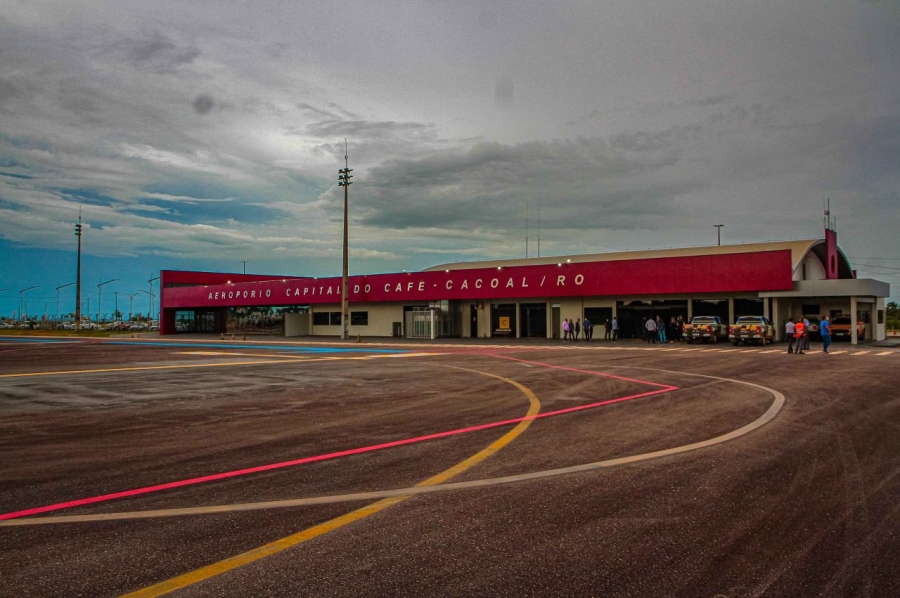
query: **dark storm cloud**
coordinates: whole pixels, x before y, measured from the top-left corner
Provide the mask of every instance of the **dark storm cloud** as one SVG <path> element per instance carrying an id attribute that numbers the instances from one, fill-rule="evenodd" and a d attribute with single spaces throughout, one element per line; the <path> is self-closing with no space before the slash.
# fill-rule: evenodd
<path id="1" fill-rule="evenodd" d="M 194 108 L 197 113 L 203 115 L 208 114 L 212 110 L 215 105 L 213 98 L 208 94 L 200 94 L 195 99 L 193 103 Z"/>
<path id="2" fill-rule="evenodd" d="M 111 51 L 118 54 L 138 68 L 160 74 L 172 74 L 182 67 L 190 64 L 202 53 L 198 48 L 190 46 L 179 46 L 163 33 L 154 33 L 145 38 L 123 40 L 112 46 Z"/>
<path id="3" fill-rule="evenodd" d="M 391 162 L 371 170 L 365 182 L 365 190 L 359 190 L 363 222 L 368 225 L 401 228 L 423 227 L 465 229 L 475 227 L 501 228 L 515 226 L 526 202 L 535 207 L 543 206 L 543 220 L 547 228 L 596 228 L 600 226 L 617 226 L 627 228 L 671 215 L 674 200 L 679 196 L 701 188 L 703 184 L 697 181 L 662 180 L 668 168 L 678 163 L 677 153 L 658 151 L 677 137 L 667 133 L 662 142 L 620 142 L 626 151 L 596 139 L 583 139 L 565 142 L 535 142 L 510 146 L 482 142 L 465 153 L 435 155 L 426 159 Z"/>

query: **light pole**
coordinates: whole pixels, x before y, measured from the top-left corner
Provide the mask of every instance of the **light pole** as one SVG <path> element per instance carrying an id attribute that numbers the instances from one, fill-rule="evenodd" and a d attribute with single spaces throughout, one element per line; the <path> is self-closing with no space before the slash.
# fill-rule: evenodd
<path id="1" fill-rule="evenodd" d="M 148 312 L 148 321 L 147 325 L 149 329 L 152 323 L 152 310 L 153 298 L 156 296 L 151 292 L 144 290 L 140 290 L 137 292 L 148 294 L 150 303 L 150 312 Z"/>
<path id="2" fill-rule="evenodd" d="M 721 228 L 724 227 L 724 224 L 715 224 L 717 225 L 713 225 L 717 228 L 717 245 L 720 246 L 721 244 Z"/>
<path id="3" fill-rule="evenodd" d="M 152 293 L 153 289 L 153 281 L 159 280 L 160 276 L 153 277 L 153 273 L 151 271 L 151 277 L 148 281 L 149 285 L 150 307 L 150 310 L 148 314 L 148 329 L 152 325 L 153 303 L 153 298 L 156 296 Z"/>
<path id="4" fill-rule="evenodd" d="M 59 312 L 60 294 L 60 290 L 69 286 L 76 284 L 75 282 L 62 285 L 56 287 L 57 297 L 56 318 L 58 324 L 59 321 Z"/>
<path id="5" fill-rule="evenodd" d="M 78 239 L 77 260 L 76 283 L 75 325 L 75 330 L 79 332 L 81 325 L 81 249 L 82 245 L 81 240 L 82 232 L 81 215 L 79 210 L 79 220 L 75 227 L 75 234 Z"/>
<path id="6" fill-rule="evenodd" d="M 245 260 L 241 260 L 241 262 L 243 265 L 243 273 L 246 274 L 246 265 L 247 261 Z"/>
<path id="7" fill-rule="evenodd" d="M 28 291 L 33 289 L 40 288 L 40 284 L 19 290 L 20 298 L 20 304 L 19 311 L 20 317 L 23 317 L 23 321 L 27 320 L 27 315 L 23 311 L 23 297 L 24 293 Z"/>
<path id="8" fill-rule="evenodd" d="M 347 143 L 345 138 L 345 168 L 339 170 L 339 186 L 344 188 L 343 234 L 342 269 L 342 282 L 341 339 L 346 339 L 348 336 L 348 329 L 349 325 L 348 318 L 349 307 L 348 290 L 348 192 L 349 186 L 353 183 L 349 180 L 353 177 L 348 173 L 352 172 L 348 165 L 348 160 Z"/>
<path id="9" fill-rule="evenodd" d="M 105 282 L 101 282 L 97 285 L 98 287 L 98 300 L 97 304 L 98 310 L 98 316 L 97 320 L 98 326 L 101 322 L 101 310 L 102 292 L 102 288 L 104 285 L 120 280 L 118 279 L 112 279 Z"/>
<path id="10" fill-rule="evenodd" d="M 139 293 L 128 294 L 130 293 L 125 293 L 125 295 L 129 297 L 130 302 L 129 307 L 129 316 L 128 320 L 130 324 L 132 319 L 133 307 L 133 302 L 134 298 Z"/>

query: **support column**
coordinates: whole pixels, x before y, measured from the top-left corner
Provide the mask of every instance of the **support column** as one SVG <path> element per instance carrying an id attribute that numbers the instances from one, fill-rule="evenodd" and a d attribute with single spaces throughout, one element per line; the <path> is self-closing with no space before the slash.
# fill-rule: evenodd
<path id="1" fill-rule="evenodd" d="M 520 326 L 522 317 L 521 310 L 521 306 L 519 302 L 516 302 L 516 310 L 515 308 L 516 317 L 515 338 L 521 338 L 520 330 Z"/>
<path id="2" fill-rule="evenodd" d="M 784 326 L 780 312 L 779 305 L 779 300 L 776 298 L 772 298 L 772 315 L 770 319 L 775 329 L 775 340 L 779 342 L 784 340 Z M 765 299 L 768 305 L 769 299 Z"/>
<path id="3" fill-rule="evenodd" d="M 858 305 L 856 296 L 851 296 L 850 300 L 851 340 L 851 345 L 858 345 L 857 323 Z"/>
<path id="4" fill-rule="evenodd" d="M 734 301 L 734 297 L 728 297 L 728 325 L 735 323 Z"/>

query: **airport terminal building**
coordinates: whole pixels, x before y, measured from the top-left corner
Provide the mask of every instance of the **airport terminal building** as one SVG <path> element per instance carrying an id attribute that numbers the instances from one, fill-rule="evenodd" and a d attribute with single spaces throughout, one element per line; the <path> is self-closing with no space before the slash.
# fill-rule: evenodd
<path id="1" fill-rule="evenodd" d="M 561 338 L 562 319 L 588 318 L 599 331 L 605 320 L 617 317 L 621 337 L 640 337 L 643 319 L 659 315 L 666 321 L 673 316 L 717 315 L 732 323 L 741 315 L 764 315 L 774 322 L 781 338 L 785 319 L 803 316 L 849 316 L 864 324 L 858 340 L 885 339 L 885 299 L 891 295 L 888 283 L 857 277 L 831 229 L 822 239 L 458 263 L 436 266 L 423 271 L 350 276 L 348 287 L 350 310 L 349 332 L 352 337 L 461 338 L 515 337 Z M 160 276 L 160 334 L 187 332 L 229 333 L 240 316 L 261 309 L 279 316 L 279 332 L 287 336 L 337 337 L 341 332 L 341 277 L 315 278 L 163 270 Z"/>

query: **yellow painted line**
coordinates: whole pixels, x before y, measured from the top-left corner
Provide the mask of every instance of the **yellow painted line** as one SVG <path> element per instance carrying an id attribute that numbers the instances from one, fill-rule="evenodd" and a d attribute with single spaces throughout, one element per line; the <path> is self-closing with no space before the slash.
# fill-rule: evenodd
<path id="1" fill-rule="evenodd" d="M 869 351 L 857 351 L 851 354 L 855 355 L 865 355 L 869 353 Z"/>
<path id="2" fill-rule="evenodd" d="M 887 351 L 883 352 L 880 352 L 875 355 L 882 356 L 889 355 L 895 353 L 892 351 Z"/>
<path id="3" fill-rule="evenodd" d="M 323 535 L 386 509 L 407 499 L 411 495 L 404 495 L 383 499 L 323 523 L 251 550 L 123 596 L 123 598 L 148 598 L 161 596 L 197 583 L 277 553 Z M 484 449 L 458 464 L 416 485 L 418 487 L 438 485 L 481 462 L 504 447 L 521 434 L 529 427 L 533 419 L 526 419 Z M 519 389 L 529 400 L 530 404 L 526 417 L 537 415 L 540 409 L 540 403 L 536 396 L 526 387 L 515 381 L 493 374 L 462 368 L 453 368 L 485 375 L 508 383 Z"/>

